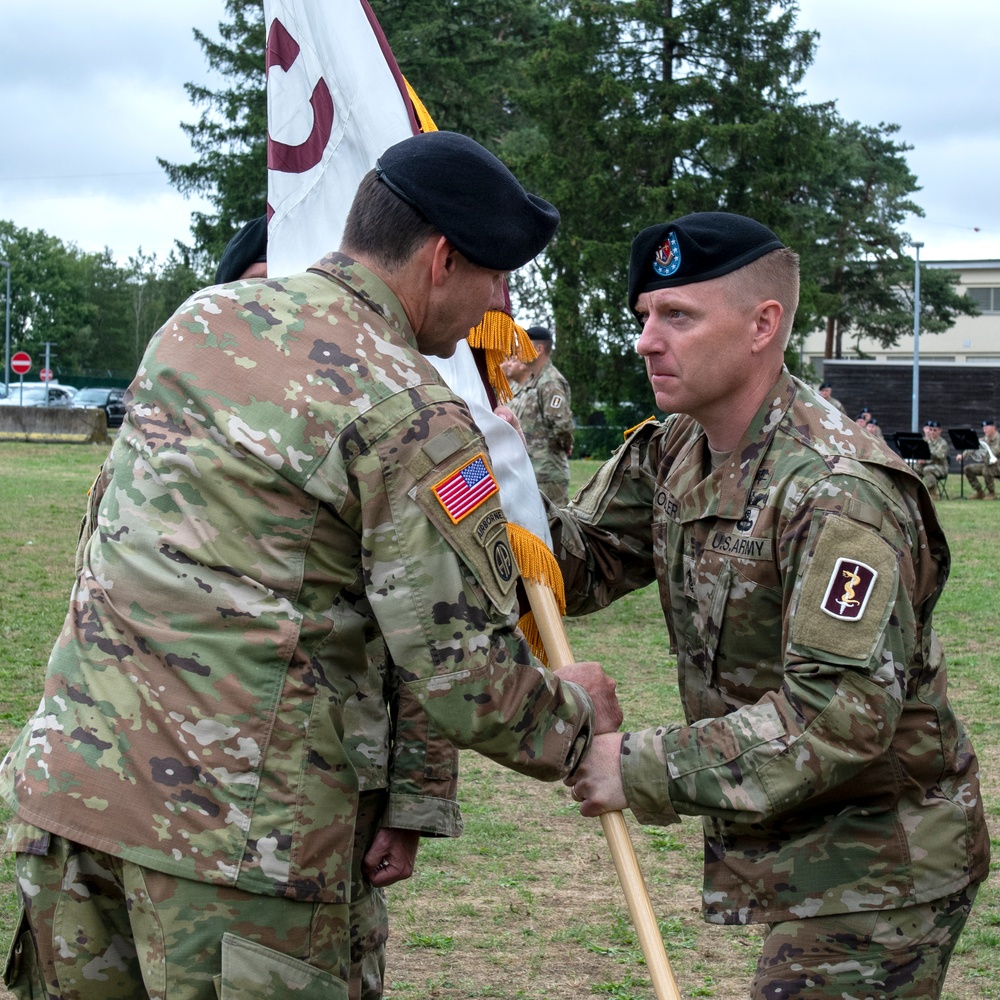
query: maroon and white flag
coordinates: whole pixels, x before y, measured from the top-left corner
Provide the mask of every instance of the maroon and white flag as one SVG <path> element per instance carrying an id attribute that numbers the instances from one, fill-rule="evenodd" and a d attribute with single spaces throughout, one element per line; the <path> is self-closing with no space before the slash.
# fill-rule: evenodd
<path id="1" fill-rule="evenodd" d="M 274 276 L 301 272 L 339 245 L 348 210 L 359 182 L 385 149 L 420 130 L 402 74 L 367 0 L 265 0 L 268 131 L 268 272 Z M 464 399 L 486 438 L 506 517 L 551 549 L 551 538 L 538 487 L 523 441 L 510 425 L 496 417 L 468 343 L 462 341 L 451 359 L 429 358 L 452 390 Z"/>

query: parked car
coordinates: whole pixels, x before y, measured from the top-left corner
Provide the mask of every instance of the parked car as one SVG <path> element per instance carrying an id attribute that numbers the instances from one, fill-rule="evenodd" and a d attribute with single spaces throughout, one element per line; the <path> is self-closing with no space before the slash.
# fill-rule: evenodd
<path id="1" fill-rule="evenodd" d="M 43 381 L 29 381 L 25 380 L 23 383 L 18 379 L 10 380 L 9 387 L 9 394 L 15 394 L 22 385 L 25 390 L 32 389 L 45 388 L 47 385 L 51 387 L 57 387 L 68 392 L 71 396 L 76 394 L 77 388 L 74 386 L 62 383 L 57 380 Z M 3 396 L 3 386 L 0 384 L 0 396 Z"/>
<path id="2" fill-rule="evenodd" d="M 124 395 L 126 390 L 119 388 L 95 387 L 84 387 L 77 392 L 72 401 L 72 406 L 80 408 L 98 408 L 104 410 L 109 428 L 121 426 L 125 413 Z"/>
<path id="3" fill-rule="evenodd" d="M 73 394 L 68 387 L 50 384 L 46 387 L 44 384 L 31 386 L 25 385 L 23 389 L 20 385 L 11 383 L 9 387 L 9 393 L 7 397 L 0 399 L 0 405 L 11 406 L 56 406 L 67 407 L 72 405 Z"/>

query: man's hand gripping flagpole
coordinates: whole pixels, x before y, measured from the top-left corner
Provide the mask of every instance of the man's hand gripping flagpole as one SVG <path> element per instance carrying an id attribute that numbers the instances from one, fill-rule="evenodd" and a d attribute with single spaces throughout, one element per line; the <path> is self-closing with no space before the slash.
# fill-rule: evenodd
<path id="1" fill-rule="evenodd" d="M 602 813 L 600 819 L 648 969 L 656 997 L 660 1000 L 681 1000 L 681 996 L 668 959 L 655 915 L 622 811 Z M 550 667 L 555 670 L 574 662 L 557 602 L 551 588 L 542 583 L 525 579 L 524 584 L 540 636 L 545 648 Z"/>
<path id="2" fill-rule="evenodd" d="M 318 5 L 304 0 L 265 0 L 268 119 L 268 270 L 272 275 L 299 272 L 337 245 L 355 187 L 383 150 L 411 133 L 436 127 L 404 80 L 367 0 Z M 524 445 L 516 430 L 495 414 L 469 343 L 464 342 L 451 360 L 431 359 L 451 389 L 465 400 L 487 441 L 514 550 L 532 611 L 521 621 L 532 648 L 555 670 L 573 661 L 561 620 L 562 580 L 553 553 L 545 514 Z M 610 812 L 601 819 L 658 1000 L 681 1000 L 622 813 Z M 469 341 L 486 349 L 487 370 L 500 382 L 495 391 L 501 403 L 510 395 L 498 363 L 513 343 L 530 361 L 531 342 L 501 308 L 491 311 Z"/>

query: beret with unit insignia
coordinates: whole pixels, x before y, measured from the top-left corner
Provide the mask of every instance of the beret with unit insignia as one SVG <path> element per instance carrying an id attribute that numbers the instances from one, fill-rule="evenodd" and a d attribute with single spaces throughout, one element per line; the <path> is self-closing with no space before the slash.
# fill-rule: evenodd
<path id="1" fill-rule="evenodd" d="M 725 275 L 784 245 L 770 229 L 749 217 L 723 212 L 704 212 L 687 215 L 671 222 L 654 225 L 642 230 L 633 240 L 630 258 L 628 297 L 629 308 L 634 312 L 639 295 L 647 291 L 705 281 Z"/>

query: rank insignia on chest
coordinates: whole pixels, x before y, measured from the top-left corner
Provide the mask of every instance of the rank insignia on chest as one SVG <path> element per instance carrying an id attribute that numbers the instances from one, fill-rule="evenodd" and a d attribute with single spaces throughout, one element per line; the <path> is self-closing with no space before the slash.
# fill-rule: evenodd
<path id="1" fill-rule="evenodd" d="M 862 618 L 879 573 L 869 566 L 852 559 L 839 558 L 834 568 L 821 605 L 823 612 L 839 620 L 856 621 Z"/>
<path id="2" fill-rule="evenodd" d="M 455 470 L 433 487 L 433 492 L 453 523 L 457 523 L 497 492 L 499 488 L 486 463 L 485 456 L 480 453 L 461 467 Z"/>

